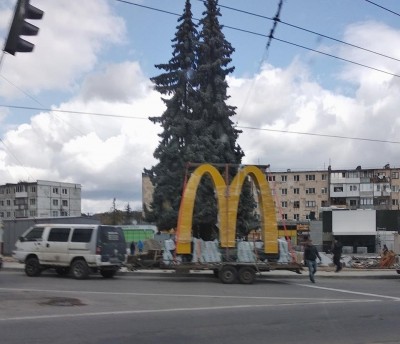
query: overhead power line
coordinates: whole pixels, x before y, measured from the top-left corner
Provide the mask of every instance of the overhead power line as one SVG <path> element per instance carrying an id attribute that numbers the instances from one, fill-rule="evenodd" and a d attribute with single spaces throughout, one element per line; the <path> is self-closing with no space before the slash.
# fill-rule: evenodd
<path id="1" fill-rule="evenodd" d="M 374 2 L 369 0 L 364 0 L 367 2 L 376 6 L 389 12 L 398 16 L 400 16 L 400 14 L 385 7 Z"/>
<path id="2" fill-rule="evenodd" d="M 337 135 L 333 135 L 317 133 L 312 133 L 295 131 L 272 129 L 262 128 L 246 126 L 236 126 L 237 128 L 242 129 L 263 131 L 276 132 L 288 134 L 292 134 L 333 138 L 344 139 L 373 142 L 384 143 L 400 144 L 400 141 L 383 140 L 377 139 L 366 138 L 345 136 Z M 69 110 L 61 110 L 51 109 L 32 107 L 25 107 L 21 106 L 0 104 L 0 107 L 14 108 L 18 109 L 27 110 L 41 111 L 46 112 L 60 112 L 70 114 L 77 114 L 86 115 L 107 117 L 111 117 L 135 120 L 148 120 L 150 116 L 143 117 L 135 116 L 123 115 L 119 115 L 100 113 L 88 112 Z"/>
<path id="3" fill-rule="evenodd" d="M 366 68 L 389 75 L 396 77 L 400 77 L 400 75 L 383 70 L 378 68 L 363 64 L 331 54 L 329 54 L 319 50 L 307 47 L 303 45 L 291 42 L 268 35 L 260 33 L 227 25 L 223 25 L 225 28 L 245 33 L 277 40 L 278 41 L 323 55 L 337 59 L 342 61 Z M 317 35 L 352 47 L 393 60 L 400 62 L 400 59 L 390 56 L 350 43 L 301 27 L 279 20 L 279 22 L 285 25 Z M 149 6 L 147 6 L 124 0 L 115 0 L 115 1 L 163 13 L 180 17 L 180 14 Z M 250 12 L 219 4 L 219 7 L 228 9 L 246 14 L 251 15 L 270 20 L 276 21 L 276 18 L 272 18 Z M 193 20 L 200 21 L 196 18 L 193 18 Z M 201 2 L 205 0 L 197 0 Z"/>

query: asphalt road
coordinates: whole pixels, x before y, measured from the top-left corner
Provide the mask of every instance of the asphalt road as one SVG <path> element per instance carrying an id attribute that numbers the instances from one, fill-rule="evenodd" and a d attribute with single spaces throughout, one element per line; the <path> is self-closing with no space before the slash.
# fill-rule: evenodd
<path id="1" fill-rule="evenodd" d="M 344 278 L 339 273 L 330 278 L 319 276 L 316 284 L 311 284 L 305 275 L 294 278 L 264 276 L 252 285 L 224 285 L 211 275 L 198 275 L 189 277 L 161 276 L 153 274 L 124 274 L 110 280 L 95 276 L 83 282 L 49 273 L 36 278 L 29 278 L 21 271 L 4 271 L 0 271 L 0 333 L 1 343 L 14 344 L 28 343 L 95 344 L 170 343 L 194 344 L 201 343 L 294 343 L 298 344 L 333 343 L 387 344 L 400 342 L 400 278 Z"/>

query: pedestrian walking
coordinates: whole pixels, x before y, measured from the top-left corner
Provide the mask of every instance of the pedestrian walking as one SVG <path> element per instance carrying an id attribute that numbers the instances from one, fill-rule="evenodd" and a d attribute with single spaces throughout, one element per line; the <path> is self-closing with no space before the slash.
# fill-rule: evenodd
<path id="1" fill-rule="evenodd" d="M 317 264 L 316 259 L 318 258 L 321 262 L 321 258 L 316 247 L 313 245 L 311 240 L 307 240 L 305 244 L 304 251 L 304 261 L 309 270 L 309 277 L 311 282 L 315 284 L 315 278 L 314 276 L 317 271 Z"/>
<path id="2" fill-rule="evenodd" d="M 142 240 L 139 240 L 137 245 L 138 247 L 139 252 L 140 254 L 143 253 L 144 246 L 144 242 L 143 244 Z"/>
<path id="3" fill-rule="evenodd" d="M 130 247 L 131 256 L 132 255 L 136 254 L 135 253 L 135 243 L 136 242 L 132 241 Z"/>
<path id="4" fill-rule="evenodd" d="M 335 237 L 332 246 L 333 262 L 336 267 L 335 273 L 336 272 L 338 272 L 342 270 L 341 258 L 342 250 L 342 246 L 341 242 L 338 241 Z"/>

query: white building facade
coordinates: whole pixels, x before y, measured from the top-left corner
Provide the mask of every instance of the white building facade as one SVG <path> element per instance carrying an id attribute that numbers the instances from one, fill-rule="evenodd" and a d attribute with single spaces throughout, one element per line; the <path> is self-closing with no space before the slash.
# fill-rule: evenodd
<path id="1" fill-rule="evenodd" d="M 68 183 L 39 180 L 35 182 L 21 182 L 14 184 L 8 183 L 4 185 L 0 185 L 0 218 L 5 220 L 26 218 L 57 217 L 72 217 L 81 216 L 81 184 Z"/>

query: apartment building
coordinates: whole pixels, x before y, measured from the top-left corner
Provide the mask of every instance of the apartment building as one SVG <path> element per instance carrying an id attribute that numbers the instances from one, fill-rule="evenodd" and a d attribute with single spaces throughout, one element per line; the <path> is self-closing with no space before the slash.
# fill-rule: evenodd
<path id="1" fill-rule="evenodd" d="M 81 184 L 67 183 L 39 180 L 35 182 L 21 182 L 14 184 L 8 183 L 4 185 L 0 185 L 0 218 L 7 220 L 13 219 L 47 217 L 60 217 L 64 216 L 68 217 L 81 216 Z"/>
<path id="2" fill-rule="evenodd" d="M 266 174 L 275 199 L 277 219 L 298 221 L 311 220 L 318 217 L 321 211 L 332 209 L 346 209 L 350 210 L 363 209 L 386 210 L 399 210 L 400 186 L 400 168 L 391 168 L 389 164 L 382 168 L 374 169 L 364 169 L 359 166 L 355 169 L 343 170 L 334 170 L 329 166 L 327 170 L 311 171 L 299 171 L 273 172 Z"/>
<path id="3" fill-rule="evenodd" d="M 325 210 L 338 209 L 346 209 L 350 210 L 363 209 L 386 210 L 400 210 L 400 168 L 391 168 L 389 164 L 382 168 L 364 169 L 359 165 L 355 169 L 335 170 L 329 166 L 326 170 L 318 170 L 296 171 L 288 170 L 280 172 L 276 171 L 267 172 L 266 177 L 268 181 L 274 198 L 277 220 L 289 223 L 300 223 L 319 218 L 320 213 Z M 143 204 L 149 207 L 152 200 L 153 187 L 148 176 L 142 174 L 142 190 Z M 253 195 L 257 195 L 256 188 Z"/>

